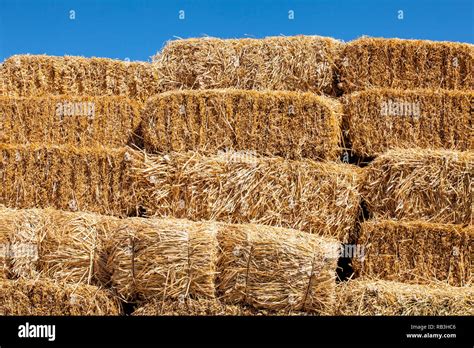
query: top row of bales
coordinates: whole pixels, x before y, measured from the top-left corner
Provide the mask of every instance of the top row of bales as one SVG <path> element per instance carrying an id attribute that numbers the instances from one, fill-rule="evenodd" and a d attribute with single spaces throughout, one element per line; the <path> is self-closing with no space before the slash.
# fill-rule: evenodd
<path id="1" fill-rule="evenodd" d="M 19 55 L 8 58 L 0 67 L 0 95 L 14 96 L 69 95 L 83 96 L 120 95 L 143 101 L 152 95 L 169 90 L 234 88 L 243 89 L 304 91 L 333 96 L 369 88 L 398 88 L 402 89 L 431 88 L 474 90 L 474 45 L 461 43 L 371 38 L 361 38 L 346 44 L 333 39 L 316 36 L 303 36 L 285 37 L 281 36 L 262 39 L 229 39 L 203 38 L 171 41 L 154 57 L 152 63 L 128 62 L 102 58 L 62 57 Z"/>

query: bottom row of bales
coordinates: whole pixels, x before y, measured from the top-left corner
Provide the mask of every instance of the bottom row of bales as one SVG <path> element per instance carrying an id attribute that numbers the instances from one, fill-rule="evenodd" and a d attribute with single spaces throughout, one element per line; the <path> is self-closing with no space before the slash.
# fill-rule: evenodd
<path id="1" fill-rule="evenodd" d="M 362 237 L 368 231 L 378 230 L 403 236 L 404 230 L 428 228 L 424 231 L 431 234 L 452 232 L 463 238 L 451 244 L 458 249 L 457 259 L 448 265 L 444 262 L 436 262 L 437 255 L 429 245 L 423 245 L 420 252 L 431 251 L 425 263 L 416 261 L 422 256 L 412 252 L 417 248 L 406 249 L 393 262 L 392 273 L 380 274 L 377 267 L 385 257 L 382 253 L 394 244 L 389 238 L 383 245 L 375 233 L 371 233 L 376 253 L 371 248 L 371 242 L 367 243 L 367 251 L 361 260 L 356 260 L 361 277 L 347 282 L 337 283 L 336 274 L 340 245 L 337 240 L 293 230 L 253 224 L 227 224 L 215 222 L 192 222 L 188 220 L 147 218 L 119 218 L 89 213 L 75 213 L 49 209 L 16 209 L 0 208 L 1 269 L 3 306 L 1 310 L 6 314 L 61 314 L 119 314 L 121 301 L 137 303 L 136 315 L 244 315 L 267 314 L 366 315 L 383 314 L 416 315 L 473 314 L 474 295 L 469 267 L 472 230 L 426 223 L 402 223 L 398 233 L 394 222 L 370 221 L 362 224 Z M 416 265 L 410 272 L 413 278 L 400 274 L 401 266 L 410 266 L 409 259 L 414 260 Z M 423 271 L 427 273 L 423 285 L 417 284 Z M 446 236 L 441 235 L 433 241 L 446 241 Z M 375 276 L 388 280 L 374 280 Z"/>
<path id="2" fill-rule="evenodd" d="M 335 301 L 328 315 L 441 315 L 474 315 L 474 289 L 470 287 L 454 288 L 445 284 L 418 285 L 379 280 L 366 280 L 360 279 L 338 284 L 335 289 Z M 0 280 L 0 315 L 58 315 L 124 315 L 124 310 L 121 303 L 112 291 L 85 284 L 70 284 L 43 279 L 35 280 Z M 137 316 L 178 316 L 225 315 L 237 316 L 264 315 L 311 315 L 316 313 L 297 311 L 273 311 L 240 304 L 229 304 L 217 299 L 189 298 L 178 301 L 154 297 L 146 302 L 139 302 L 131 314 Z"/>

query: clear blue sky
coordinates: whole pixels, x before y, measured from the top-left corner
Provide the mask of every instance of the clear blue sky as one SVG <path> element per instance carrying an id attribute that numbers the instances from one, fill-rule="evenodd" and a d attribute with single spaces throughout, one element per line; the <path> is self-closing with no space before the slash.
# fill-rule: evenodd
<path id="1" fill-rule="evenodd" d="M 160 49 L 166 41 L 175 37 L 189 38 L 207 35 L 225 38 L 238 37 L 262 37 L 272 35 L 314 34 L 333 37 L 349 41 L 362 35 L 469 42 L 474 44 L 474 0 L 464 0 L 308 0 L 135 0 L 0 0 L 0 61 L 14 54 L 36 54 L 93 56 L 135 60 L 147 60 Z M 185 20 L 179 20 L 179 10 L 185 10 Z M 294 20 L 287 19 L 289 10 L 294 10 Z M 404 20 L 397 19 L 399 9 L 403 11 Z M 75 11 L 75 19 L 70 19 L 70 10 Z"/>

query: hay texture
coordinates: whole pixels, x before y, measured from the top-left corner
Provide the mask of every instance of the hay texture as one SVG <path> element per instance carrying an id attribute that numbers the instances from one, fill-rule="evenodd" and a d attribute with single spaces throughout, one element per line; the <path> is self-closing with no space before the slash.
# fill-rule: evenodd
<path id="1" fill-rule="evenodd" d="M 157 71 L 152 64 L 141 62 L 129 62 L 103 58 L 89 58 L 69 56 L 60 57 L 43 55 L 14 55 L 4 61 L 0 68 L 0 91 L 3 95 L 14 97 L 21 96 L 28 97 L 32 96 L 63 95 L 90 96 L 119 95 L 143 101 L 151 95 L 159 92 Z"/>
<path id="2" fill-rule="evenodd" d="M 172 300 L 163 300 L 158 298 L 154 298 L 144 303 L 141 303 L 132 314 L 134 316 L 263 316 L 286 315 L 292 315 L 305 316 L 312 315 L 312 313 L 296 311 L 297 312 L 273 311 L 262 309 L 257 309 L 250 306 L 226 304 L 217 299 L 209 299 L 197 298 L 195 299 L 187 298 L 180 301 Z"/>
<path id="3" fill-rule="evenodd" d="M 408 89 L 420 88 L 474 90 L 474 45 L 465 43 L 439 42 L 416 40 L 386 39 L 364 37 L 353 41 L 344 46 L 337 63 L 339 72 L 339 87 L 346 93 L 371 88 L 385 88 Z"/>
<path id="4" fill-rule="evenodd" d="M 434 283 L 430 285 L 424 285 L 406 284 L 392 281 L 376 280 L 353 280 L 339 284 L 337 290 L 337 303 L 335 315 L 353 315 L 416 316 L 447 316 L 474 315 L 474 287 L 454 287 L 444 284 Z"/>
<path id="5" fill-rule="evenodd" d="M 67 144 L 77 146 L 105 146 L 118 147 L 123 146 L 130 142 L 132 137 L 140 122 L 140 104 L 121 96 L 99 97 L 50 96 L 48 97 L 0 97 L 0 142 L 22 144 L 34 143 L 51 144 Z"/>
<path id="6" fill-rule="evenodd" d="M 15 209 L 1 208 L 0 213 L 0 236 L 10 252 L 3 262 L 8 272 L 8 277 L 12 279 L 28 279 L 47 278 L 70 283 L 81 283 L 101 285 L 108 285 L 110 277 L 107 262 L 108 244 L 113 237 L 121 220 L 110 216 L 79 212 L 74 213 L 52 209 Z"/>
<path id="7" fill-rule="evenodd" d="M 360 233 L 358 243 L 364 247 L 364 258 L 357 258 L 353 260 L 354 270 L 362 276 L 383 279 L 414 283 L 425 283 L 435 281 L 443 282 L 455 286 L 465 286 L 471 282 L 471 255 L 474 251 L 474 225 L 464 228 L 460 225 L 427 223 L 422 221 L 412 222 L 407 222 L 384 220 L 370 220 L 361 224 Z"/>
<path id="8" fill-rule="evenodd" d="M 391 150 L 374 160 L 365 170 L 361 192 L 371 217 L 380 219 L 413 220 L 421 219 L 431 222 L 463 224 L 473 224 L 473 199 L 474 153 L 470 151 L 462 152 L 446 150 L 427 150 L 411 149 L 409 150 Z"/>
<path id="9" fill-rule="evenodd" d="M 331 314 L 334 302 L 336 269 L 339 253 L 339 243 L 335 240 L 297 231 L 258 225 L 227 225 L 219 231 L 218 236 L 220 251 L 218 265 L 217 290 L 220 298 L 226 303 L 235 305 L 240 304 L 273 311 L 301 311 L 322 314 Z"/>
<path id="10" fill-rule="evenodd" d="M 154 297 L 166 299 L 183 300 L 191 296 L 199 296 L 210 299 L 215 298 L 215 284 L 217 251 L 216 228 L 212 223 L 193 223 L 185 220 L 171 219 L 152 219 L 132 218 L 123 222 L 122 227 L 114 236 L 114 246 L 110 253 L 108 264 L 111 270 L 111 284 L 120 296 L 126 300 L 142 300 Z"/>
<path id="11" fill-rule="evenodd" d="M 58 283 L 48 280 L 2 280 L 0 283 L 0 315 L 5 316 L 70 316 L 109 315 L 117 315 L 121 314 L 121 305 L 106 291 L 94 286 L 86 285 Z"/>
<path id="12" fill-rule="evenodd" d="M 324 97 L 318 97 L 313 94 L 283 91 L 248 91 L 227 89 L 229 90 L 175 91 L 161 94 L 149 100 L 146 105 L 142 125 L 145 148 L 150 152 L 191 151 L 197 150 L 209 154 L 227 150 L 250 151 L 265 155 L 273 155 L 297 159 L 304 157 L 326 160 L 336 160 L 339 156 L 341 108 L 337 101 Z"/>
<path id="13" fill-rule="evenodd" d="M 195 299 L 187 298 L 180 301 L 172 300 L 164 301 L 161 299 L 155 298 L 138 307 L 132 314 L 134 316 L 243 316 L 266 315 L 265 311 L 243 306 L 235 305 L 227 305 L 216 299 L 205 299 L 201 298 Z"/>
<path id="14" fill-rule="evenodd" d="M 423 90 L 370 89 L 365 91 L 352 93 L 345 98 L 344 107 L 344 121 L 346 134 L 352 151 L 359 156 L 375 156 L 394 148 L 411 148 L 448 149 L 464 151 L 474 149 L 474 91 Z"/>
<path id="15" fill-rule="evenodd" d="M 239 152 L 228 152 L 206 157 L 193 152 L 163 155 L 145 156 L 143 168 L 136 169 L 137 196 L 149 216 L 185 218 L 192 220 L 214 220 L 231 223 L 252 223 L 291 228 L 321 235 L 334 237 L 345 242 L 350 239 L 359 211 L 359 169 L 350 165 L 330 163 L 321 163 L 309 160 L 291 161 L 280 158 L 263 158 Z"/>
<path id="16" fill-rule="evenodd" d="M 281 36 L 262 39 L 232 39 L 224 40 L 216 38 L 199 38 L 171 41 L 153 59 L 160 75 L 160 84 L 164 90 L 193 89 L 236 88 L 240 89 L 308 91 L 319 94 L 330 94 L 334 93 L 335 62 L 336 56 L 341 48 L 341 43 L 334 39 L 315 36 L 303 36 L 285 37 Z"/>
<path id="17" fill-rule="evenodd" d="M 10 207 L 21 208 L 44 208 L 51 207 L 59 209 L 74 211 L 88 211 L 113 215 L 125 216 L 134 211 L 135 207 L 132 183 L 130 175 L 131 168 L 135 166 L 134 161 L 135 157 L 133 150 L 126 148 L 107 148 L 103 147 L 85 148 L 77 148 L 69 146 L 42 145 L 38 144 L 20 145 L 0 144 L 0 203 Z"/>

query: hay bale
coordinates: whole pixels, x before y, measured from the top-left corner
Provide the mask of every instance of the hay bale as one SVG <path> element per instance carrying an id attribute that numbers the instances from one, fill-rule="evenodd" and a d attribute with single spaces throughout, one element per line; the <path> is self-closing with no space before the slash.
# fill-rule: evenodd
<path id="1" fill-rule="evenodd" d="M 145 109 L 142 125 L 145 149 L 151 152 L 190 151 L 198 150 L 212 155 L 221 150 L 240 150 L 257 152 L 266 155 L 273 155 L 298 159 L 304 157 L 335 160 L 339 157 L 340 125 L 341 108 L 338 101 L 308 93 L 281 91 L 208 90 L 203 91 L 174 91 L 161 94 L 147 101 Z"/>
<path id="2" fill-rule="evenodd" d="M 421 219 L 432 222 L 462 224 L 473 224 L 473 202 L 474 152 L 470 151 L 462 152 L 446 150 L 428 150 L 411 149 L 407 150 L 391 150 L 377 158 L 364 171 L 361 193 L 371 217 L 378 219 L 415 220 Z"/>
<path id="3" fill-rule="evenodd" d="M 337 303 L 335 315 L 355 315 L 414 316 L 418 315 L 425 316 L 443 316 L 474 315 L 474 287 L 454 287 L 444 284 L 419 285 L 402 283 L 393 281 L 356 279 L 339 284 L 337 288 Z"/>
<path id="4" fill-rule="evenodd" d="M 80 284 L 72 284 L 58 283 L 48 280 L 2 280 L 0 283 L 0 315 L 5 316 L 56 316 L 117 315 L 121 314 L 122 310 L 120 304 L 110 293 L 95 286 Z"/>
<path id="5" fill-rule="evenodd" d="M 368 277 L 406 282 L 423 283 L 438 281 L 447 283 L 454 286 L 463 286 L 471 282 L 471 254 L 474 250 L 474 226 L 463 227 L 459 225 L 429 223 L 422 221 L 407 222 L 384 220 L 369 220 L 361 224 L 358 244 L 364 246 L 364 258 L 353 260 L 353 267 L 358 274 Z"/>
<path id="6" fill-rule="evenodd" d="M 341 47 L 341 43 L 334 39 L 315 36 L 303 36 L 285 37 L 281 36 L 262 39 L 231 39 L 225 40 L 214 38 L 199 38 L 171 41 L 153 59 L 160 74 L 160 83 L 165 90 L 231 88 L 265 90 L 293 90 L 308 91 L 320 94 L 334 94 L 335 58 Z"/>
<path id="7" fill-rule="evenodd" d="M 20 96 L 28 97 L 33 96 L 60 95 L 92 96 L 115 95 L 125 96 L 143 101 L 160 90 L 158 83 L 158 74 L 153 64 L 141 62 L 128 62 L 103 58 L 89 58 L 69 56 L 59 57 L 43 55 L 14 55 L 4 61 L 0 68 L 0 91 L 3 95 L 15 97 Z"/>
<path id="8" fill-rule="evenodd" d="M 164 155 L 145 156 L 143 168 L 135 170 L 136 194 L 147 214 L 162 217 L 186 218 L 192 220 L 213 220 L 231 223 L 252 223 L 285 227 L 337 238 L 345 243 L 350 239 L 359 211 L 359 198 L 358 187 L 359 169 L 350 165 L 330 163 L 321 163 L 309 160 L 291 161 L 280 158 L 265 158 L 237 152 L 229 152 L 207 157 L 196 153 L 189 152 Z"/>
<path id="9" fill-rule="evenodd" d="M 182 300 L 192 296 L 201 296 L 205 298 L 213 298 L 215 294 L 215 285 L 214 281 L 216 273 L 215 261 L 217 257 L 217 242 L 215 237 L 216 229 L 212 223 L 193 223 L 185 220 L 169 219 L 150 219 L 134 218 L 122 221 L 122 227 L 114 236 L 114 245 L 109 257 L 108 264 L 111 270 L 111 284 L 120 296 L 126 300 L 142 300 L 154 297 L 159 297 L 166 299 Z"/>
<path id="10" fill-rule="evenodd" d="M 77 146 L 106 146 L 117 147 L 126 145 L 131 139 L 140 122 L 140 104 L 121 96 L 91 97 L 57 96 L 49 96 L 47 97 L 0 97 L 0 143 L 24 144 L 31 143 L 54 144 L 67 144 Z"/>
<path id="11" fill-rule="evenodd" d="M 108 242 L 115 232 L 113 228 L 121 220 L 113 217 L 81 212 L 75 213 L 51 209 L 21 209 L 21 210 L 2 208 L 0 212 L 0 237 L 8 243 L 7 248 L 12 251 L 4 261 L 10 278 L 30 279 L 47 278 L 70 283 L 79 283 L 107 285 L 110 277 L 106 262 Z"/>
<path id="12" fill-rule="evenodd" d="M 205 299 L 201 298 L 195 299 L 187 298 L 180 301 L 173 300 L 163 301 L 162 299 L 155 298 L 139 306 L 132 314 L 134 316 L 242 316 L 265 315 L 269 315 L 265 311 L 243 306 L 235 305 L 227 305 L 216 299 Z"/>
<path id="13" fill-rule="evenodd" d="M 333 308 L 336 271 L 338 258 L 339 243 L 335 240 L 297 231 L 259 225 L 223 225 L 217 236 L 220 250 L 218 265 L 217 290 L 220 298 L 226 303 L 235 305 L 240 304 L 275 311 L 302 311 L 323 314 L 330 314 Z"/>
<path id="14" fill-rule="evenodd" d="M 411 90 L 398 90 L 381 88 L 352 93 L 344 99 L 344 121 L 346 134 L 353 152 L 359 156 L 374 156 L 379 155 L 389 149 L 398 148 L 414 148 L 449 149 L 462 151 L 474 149 L 473 126 L 473 120 L 474 91 L 429 90 L 425 89 Z"/>
<path id="15" fill-rule="evenodd" d="M 465 43 L 437 42 L 422 40 L 410 40 L 375 38 L 363 37 L 345 45 L 338 59 L 337 64 L 339 72 L 339 87 L 346 93 L 375 87 L 405 89 L 424 88 L 474 90 L 474 45 Z"/>
<path id="16" fill-rule="evenodd" d="M 134 151 L 127 148 L 109 148 L 103 147 L 85 148 L 77 148 L 70 146 L 62 146 L 35 144 L 22 145 L 0 144 L 0 203 L 13 208 L 53 207 L 59 209 L 75 211 L 87 211 L 113 215 L 126 216 L 135 210 L 133 189 L 130 174 L 131 170 L 136 164 Z"/>

